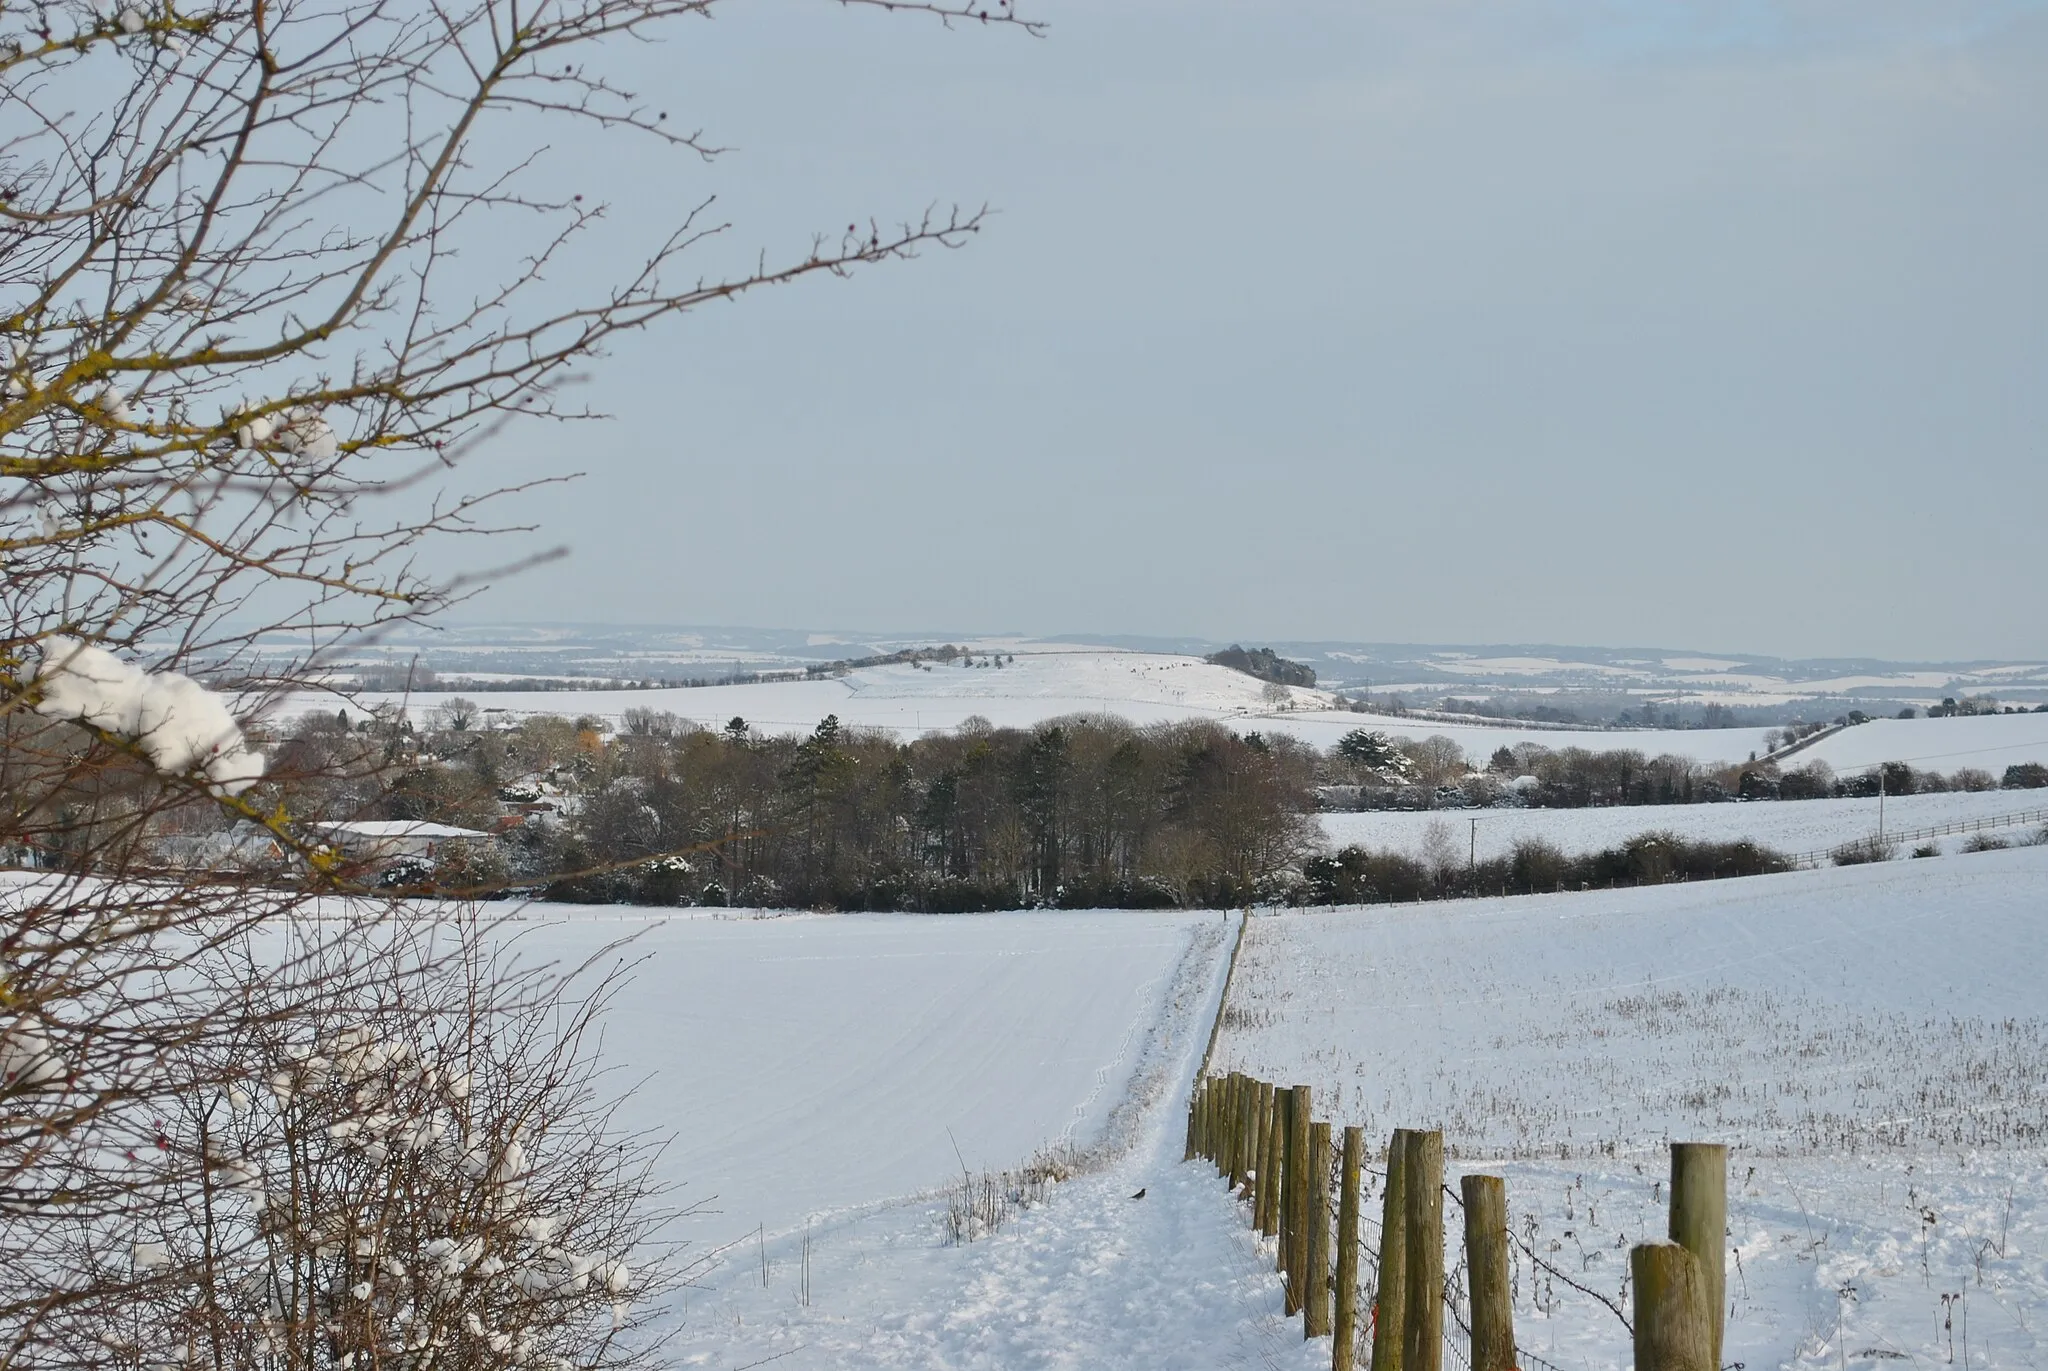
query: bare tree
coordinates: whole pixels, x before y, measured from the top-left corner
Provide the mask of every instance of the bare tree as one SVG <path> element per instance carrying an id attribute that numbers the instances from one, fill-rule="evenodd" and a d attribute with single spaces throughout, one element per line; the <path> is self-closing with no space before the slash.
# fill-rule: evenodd
<path id="1" fill-rule="evenodd" d="M 548 192 L 532 153 L 553 131 L 584 129 L 708 158 L 716 149 L 606 75 L 615 45 L 661 37 L 713 0 L 72 0 L 0 10 L 0 1367 L 620 1366 L 647 1349 L 621 1333 L 650 1289 L 644 1171 L 608 1132 L 580 1037 L 595 1001 L 565 999 L 564 982 L 508 970 L 498 936 L 353 894 L 354 875 L 314 822 L 350 816 L 366 797 L 351 786 L 414 761 L 403 719 L 275 752 L 249 722 L 288 691 L 317 684 L 322 657 L 443 609 L 476 583 L 437 580 L 421 568 L 430 541 L 490 534 L 492 491 L 440 493 L 449 473 L 511 422 L 590 418 L 564 385 L 619 337 L 703 304 L 960 244 L 981 225 L 979 213 L 928 213 L 814 237 L 807 248 L 733 277 L 697 276 L 690 251 L 724 229 L 709 205 L 655 227 L 643 260 L 585 296 L 563 286 L 605 208 L 580 194 Z M 235 861 L 170 864 L 165 842 L 197 834 L 228 840 Z M 940 19 L 1018 24 L 1004 0 L 980 8 L 873 1 Z M 295 787 L 292 767 L 348 768 L 335 788 Z M 342 796 L 339 816 L 293 807 L 306 794 Z"/>

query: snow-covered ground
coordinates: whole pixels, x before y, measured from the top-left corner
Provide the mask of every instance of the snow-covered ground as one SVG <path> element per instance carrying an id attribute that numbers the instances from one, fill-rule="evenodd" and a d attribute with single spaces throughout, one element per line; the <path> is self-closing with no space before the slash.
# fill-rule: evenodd
<path id="1" fill-rule="evenodd" d="M 1363 1125 L 1379 1140 L 1395 1125 L 1444 1127 L 1452 1170 L 1506 1174 L 1514 1225 L 1539 1256 L 1584 1285 L 1618 1299 L 1630 1243 L 1662 1234 L 1666 1142 L 1685 1137 L 1732 1144 L 1727 1362 L 1759 1367 L 1930 1366 L 2037 1367 L 2048 1350 L 2048 991 L 2039 972 L 2048 953 L 2048 846 L 1686 886 L 1286 915 L 1254 920 L 1234 982 L 1216 1066 L 1315 1088 L 1318 1116 Z M 1517 1339 L 1528 1352 L 1573 1371 L 1626 1366 L 1629 1336 L 1606 1307 L 1518 1256 Z"/>
<path id="2" fill-rule="evenodd" d="M 1470 852 L 1476 822 L 1476 854 L 1483 859 L 1507 854 L 1518 840 L 1541 839 L 1572 855 L 1611 847 L 1644 832 L 1666 830 L 1692 840 L 1752 840 L 1788 854 L 1823 851 L 1876 833 L 1879 814 L 1878 799 L 1850 799 L 1568 809 L 1495 808 L 1433 812 L 1391 811 L 1323 813 L 1317 817 L 1332 846 L 1359 845 L 1423 856 L 1434 825 L 1445 828 L 1459 857 Z M 1884 827 L 1889 834 L 2048 810 L 2048 790 L 1992 791 L 1893 796 L 1884 800 Z M 1946 851 L 1958 851 L 1970 835 L 1958 834 L 1933 840 Z M 1993 835 L 2016 841 L 2028 835 L 2028 826 L 1993 829 Z"/>
<path id="3" fill-rule="evenodd" d="M 1232 718 L 1272 709 L 1264 697 L 1264 681 L 1187 656 L 1113 651 L 1021 653 L 1004 667 L 900 664 L 863 668 L 838 677 L 673 689 L 488 692 L 477 697 L 479 705 L 513 719 L 532 714 L 593 715 L 617 722 L 629 708 L 666 711 L 709 727 L 721 727 L 736 715 L 769 732 L 808 731 L 829 713 L 848 726 L 887 728 L 906 734 L 952 729 L 976 715 L 1000 726 L 1025 726 L 1070 713 L 1108 712 L 1145 724 L 1196 718 Z M 307 695 L 286 703 L 283 714 L 338 707 L 338 701 Z M 450 693 L 414 693 L 407 702 L 414 717 L 423 717 Z M 397 694 L 363 694 L 359 704 L 399 703 Z M 1296 692 L 1303 703 L 1324 704 L 1331 698 L 1319 691 Z"/>
<path id="4" fill-rule="evenodd" d="M 620 955 L 639 962 L 607 1020 L 606 1059 L 621 1089 L 629 1084 L 628 1123 L 677 1133 L 663 1164 L 680 1202 L 707 1206 L 685 1226 L 692 1241 L 713 1246 L 765 1228 L 772 1234 L 941 1186 L 961 1168 L 1006 1167 L 1061 1139 L 1095 1140 L 1126 1086 L 1194 928 L 1216 925 L 1217 915 L 1003 914 L 955 917 L 830 916 L 619 918 L 619 909 L 535 905 L 516 933 L 523 955 L 577 963 L 624 935 L 637 935 Z"/>
<path id="5" fill-rule="evenodd" d="M 1357 727 L 1415 739 L 1439 734 L 1456 740 L 1476 765 L 1501 747 L 1531 741 L 1551 748 L 1634 749 L 1648 755 L 1675 754 L 1707 763 L 1741 762 L 1767 751 L 1765 727 L 1706 730 L 1571 730 L 1388 717 L 1328 708 L 1334 697 L 1315 690 L 1294 690 L 1284 711 L 1267 699 L 1265 682 L 1183 655 L 1064 647 L 1018 651 L 1005 667 L 903 664 L 863 668 L 839 677 L 698 688 L 481 692 L 476 697 L 489 719 L 514 720 L 531 714 L 592 715 L 617 723 L 628 709 L 662 710 L 715 729 L 736 716 L 767 732 L 807 732 L 829 713 L 846 725 L 889 729 L 905 736 L 955 728 L 975 716 L 1000 726 L 1027 727 L 1064 714 L 1112 713 L 1142 724 L 1211 718 L 1241 729 L 1291 734 L 1326 748 Z M 1836 734 L 1795 755 L 1794 764 L 1819 757 L 1844 772 L 1895 759 L 1945 772 L 1969 765 L 1997 772 L 2016 761 L 2048 760 L 2048 713 L 1956 719 L 1879 720 Z M 452 692 L 416 692 L 409 696 L 367 693 L 356 698 L 359 707 L 403 703 L 421 719 Z M 343 707 L 338 697 L 306 693 L 283 703 L 279 716 Z"/>
<path id="6" fill-rule="evenodd" d="M 1999 776 L 2006 766 L 2031 761 L 2048 763 L 2048 713 L 2021 714 L 1909 720 L 1879 719 L 1835 733 L 1788 757 L 1784 765 L 1795 767 L 1811 759 L 1822 759 L 1840 773 L 1860 771 L 1886 761 L 1905 761 L 1919 768 L 1948 773 L 1963 767 L 1979 768 Z"/>
<path id="7" fill-rule="evenodd" d="M 1236 921 L 1223 915 L 1096 912 L 945 916 L 810 916 L 663 920 L 644 925 L 627 955 L 645 958 L 609 1017 L 605 1055 L 615 1089 L 631 1085 L 621 1123 L 675 1136 L 661 1168 L 679 1200 L 707 1202 L 680 1230 L 706 1264 L 663 1319 L 675 1365 L 732 1368 L 766 1362 L 793 1368 L 1327 1366 L 1281 1313 L 1278 1280 L 1219 1185 L 1179 1161 L 1187 1085 L 1205 1046 Z M 943 1192 L 963 1168 L 1012 1168 L 1063 1137 L 1095 1153 L 1095 1164 L 990 1237 L 962 1247 L 945 1241 Z M 535 908 L 519 939 L 528 955 L 583 959 L 637 925 L 614 910 Z"/>

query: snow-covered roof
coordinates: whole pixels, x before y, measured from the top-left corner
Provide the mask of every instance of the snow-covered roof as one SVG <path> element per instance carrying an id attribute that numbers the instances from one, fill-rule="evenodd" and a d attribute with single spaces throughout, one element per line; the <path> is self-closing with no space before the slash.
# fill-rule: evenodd
<path id="1" fill-rule="evenodd" d="M 481 831 L 424 821 L 346 821 L 314 824 L 314 828 L 326 835 L 341 838 L 380 839 L 434 839 L 485 838 L 489 835 Z"/>

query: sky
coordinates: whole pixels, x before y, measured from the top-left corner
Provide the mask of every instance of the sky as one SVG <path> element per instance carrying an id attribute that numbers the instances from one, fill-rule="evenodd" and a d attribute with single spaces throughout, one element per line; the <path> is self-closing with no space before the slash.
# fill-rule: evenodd
<path id="1" fill-rule="evenodd" d="M 599 287 L 705 197 L 727 230 L 694 254 L 709 277 L 806 254 L 813 234 L 959 203 L 998 211 L 967 248 L 746 297 L 622 340 L 589 374 L 582 399 L 613 416 L 598 426 L 511 429 L 461 474 L 469 485 L 581 472 L 508 507 L 540 531 L 456 548 L 451 569 L 560 544 L 567 558 L 495 584 L 462 618 L 1199 636 L 1217 640 L 1642 643 L 1795 656 L 2048 657 L 2043 587 L 2048 460 L 2048 4 L 1721 3 L 1025 1 L 1045 37 L 796 0 L 755 0 L 615 54 L 620 80 L 727 151 L 707 164 L 610 135 L 551 145 L 543 168 L 611 205 L 602 249 L 556 271 L 563 289 Z"/>

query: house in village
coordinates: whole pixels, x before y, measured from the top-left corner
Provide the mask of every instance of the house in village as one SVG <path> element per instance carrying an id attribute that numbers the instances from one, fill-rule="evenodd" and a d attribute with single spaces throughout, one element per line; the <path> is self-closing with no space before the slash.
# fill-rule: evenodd
<path id="1" fill-rule="evenodd" d="M 445 843 L 489 842 L 491 835 L 482 831 L 419 820 L 361 820 L 317 823 L 311 827 L 351 862 L 377 871 L 401 862 L 433 863 Z"/>

